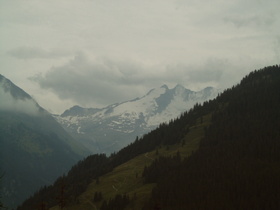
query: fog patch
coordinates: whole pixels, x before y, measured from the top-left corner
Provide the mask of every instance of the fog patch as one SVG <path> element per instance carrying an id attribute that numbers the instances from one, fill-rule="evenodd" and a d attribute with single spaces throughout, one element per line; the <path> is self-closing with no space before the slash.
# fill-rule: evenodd
<path id="1" fill-rule="evenodd" d="M 10 93 L 6 91 L 1 87 L 0 90 L 0 99 L 1 97 L 0 104 L 0 111 L 4 111 L 17 112 L 26 114 L 31 115 L 38 115 L 39 113 L 39 107 L 34 100 L 30 99 L 17 99 L 13 97 Z"/>

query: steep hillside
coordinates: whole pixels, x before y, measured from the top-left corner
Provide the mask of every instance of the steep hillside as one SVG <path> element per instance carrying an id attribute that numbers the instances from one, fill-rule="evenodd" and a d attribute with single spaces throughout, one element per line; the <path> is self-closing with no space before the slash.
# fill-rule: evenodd
<path id="1" fill-rule="evenodd" d="M 37 104 L 26 92 L 14 85 L 11 81 L 0 75 L 0 158 L 0 165 L 1 175 L 4 174 L 1 183 L 1 194 L 3 198 L 3 203 L 9 207 L 14 207 L 36 191 L 40 186 L 50 184 L 60 175 L 65 172 L 84 155 L 89 154 L 87 150 L 81 146 L 65 132 L 63 128 L 55 121 L 51 115 Z"/>
<path id="2" fill-rule="evenodd" d="M 71 210 L 80 209 L 95 209 L 106 208 L 103 206 L 108 205 L 107 208 L 110 209 L 118 208 L 118 201 L 114 202 L 111 202 L 111 208 L 109 205 L 109 201 L 117 197 L 125 195 L 129 202 L 127 202 L 127 209 L 141 209 L 149 199 L 151 195 L 151 192 L 156 185 L 156 182 L 146 182 L 142 174 L 144 173 L 145 169 L 149 166 L 156 160 L 165 157 L 174 157 L 175 163 L 177 162 L 177 158 L 184 158 L 189 157 L 192 153 L 198 149 L 200 141 L 204 135 L 204 128 L 208 126 L 210 122 L 210 116 L 204 116 L 202 123 L 200 119 L 198 119 L 195 125 L 187 126 L 188 130 L 187 134 L 184 135 L 180 142 L 173 144 L 156 146 L 156 149 L 152 150 L 145 150 L 147 151 L 135 157 L 116 167 L 111 171 L 102 176 L 98 177 L 89 184 L 85 191 L 77 197 L 75 202 L 67 206 L 67 209 Z M 165 173 L 168 171 L 162 171 L 157 167 L 157 173 Z M 50 209 L 53 210 L 58 210 L 60 206 L 56 206 Z M 126 147 L 123 151 L 128 152 Z M 172 171 L 172 167 L 168 169 Z M 106 200 L 108 204 L 105 204 Z"/>
<path id="3" fill-rule="evenodd" d="M 55 116 L 58 122 L 62 124 L 65 129 L 87 147 L 91 149 L 93 153 L 104 153 L 109 154 L 122 148 L 133 141 L 136 136 L 140 136 L 156 128 L 160 123 L 167 122 L 172 119 L 176 118 L 182 113 L 192 108 L 194 104 L 203 102 L 207 100 L 212 99 L 217 96 L 218 91 L 213 88 L 209 87 L 197 92 L 189 90 L 180 85 L 178 85 L 172 89 L 169 89 L 165 84 L 162 87 L 151 90 L 143 97 L 120 103 L 111 105 L 107 107 L 99 109 L 91 108 L 84 108 L 75 106 L 68 110 L 66 110 L 61 116 Z"/>
<path id="4" fill-rule="evenodd" d="M 214 106 L 211 126 L 206 130 L 205 137 L 201 142 L 200 148 L 193 156 L 181 162 L 180 166 L 171 172 L 158 177 L 158 182 L 157 187 L 153 190 L 152 197 L 145 209 L 152 208 L 157 205 L 162 209 L 280 209 L 280 114 L 279 110 L 280 100 L 280 67 L 276 66 L 271 66 L 258 71 L 254 71 L 243 79 L 240 84 L 226 91 L 214 101 L 210 104 Z M 161 168 L 168 167 L 169 164 L 164 164 Z M 151 174 L 147 173 L 147 179 Z M 201 109 L 205 109 L 204 105 Z"/>
<path id="5" fill-rule="evenodd" d="M 22 205 L 20 209 L 28 209 L 41 201 L 41 206 L 56 209 L 63 207 L 70 209 L 161 209 L 165 210 L 178 209 L 280 209 L 280 114 L 279 110 L 280 100 L 280 67 L 272 66 L 251 73 L 243 79 L 241 83 L 225 91 L 214 100 L 195 106 L 190 110 L 168 124 L 162 124 L 156 129 L 109 157 L 102 155 L 94 155 L 87 158 L 72 168 L 68 175 L 60 178 L 54 185 L 41 190 Z M 54 194 L 60 199 L 53 199 Z"/>

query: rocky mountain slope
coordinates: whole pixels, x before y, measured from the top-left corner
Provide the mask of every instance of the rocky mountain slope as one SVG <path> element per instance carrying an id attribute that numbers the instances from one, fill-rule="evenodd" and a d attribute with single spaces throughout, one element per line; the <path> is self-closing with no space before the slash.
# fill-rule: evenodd
<path id="1" fill-rule="evenodd" d="M 97 109 L 95 108 L 84 108 L 77 106 L 75 106 L 65 111 L 61 116 L 54 116 L 60 124 L 72 135 L 76 138 L 79 139 L 82 144 L 91 149 L 92 153 L 110 153 L 118 150 L 135 140 L 136 136 L 141 136 L 146 133 L 155 128 L 161 123 L 167 122 L 172 119 L 176 118 L 182 113 L 191 108 L 194 104 L 203 102 L 207 100 L 212 99 L 217 96 L 218 92 L 216 89 L 209 87 L 197 92 L 189 90 L 180 85 L 178 85 L 172 89 L 169 89 L 165 84 L 162 87 L 150 90 L 145 96 L 128 101 L 111 105 L 104 108 Z"/>
<path id="2" fill-rule="evenodd" d="M 0 74 L 0 167 L 0 174 L 3 175 L 1 182 L 1 195 L 3 198 L 3 203 L 10 208 L 14 207 L 36 191 L 40 186 L 50 184 L 62 173 L 68 172 L 70 166 L 74 164 L 86 154 L 88 154 L 87 150 L 76 142 L 54 119 L 51 115 L 36 103 L 31 96 L 15 85 L 10 81 Z"/>

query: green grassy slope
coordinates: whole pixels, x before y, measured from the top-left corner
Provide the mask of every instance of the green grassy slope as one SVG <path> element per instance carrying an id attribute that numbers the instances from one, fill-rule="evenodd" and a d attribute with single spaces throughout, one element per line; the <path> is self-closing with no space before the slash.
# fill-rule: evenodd
<path id="1" fill-rule="evenodd" d="M 194 126 L 189 127 L 189 132 L 182 138 L 181 142 L 174 145 L 160 146 L 156 149 L 147 153 L 142 154 L 128 161 L 117 167 L 112 171 L 99 178 L 99 182 L 93 180 L 84 193 L 79 196 L 77 205 L 67 206 L 67 209 L 71 210 L 78 209 L 99 209 L 101 206 L 103 201 L 114 198 L 118 194 L 126 194 L 133 200 L 126 209 L 142 209 L 143 205 L 148 201 L 152 190 L 156 184 L 155 183 L 149 184 L 145 184 L 142 175 L 144 167 L 150 165 L 152 161 L 161 156 L 171 156 L 176 155 L 178 151 L 183 158 L 190 156 L 194 151 L 198 149 L 200 140 L 204 137 L 204 128 L 210 125 L 211 118 L 211 114 L 208 114 L 197 120 Z M 104 199 L 98 202 L 94 202 L 94 194 L 101 191 Z M 60 209 L 56 206 L 50 209 L 53 210 Z"/>

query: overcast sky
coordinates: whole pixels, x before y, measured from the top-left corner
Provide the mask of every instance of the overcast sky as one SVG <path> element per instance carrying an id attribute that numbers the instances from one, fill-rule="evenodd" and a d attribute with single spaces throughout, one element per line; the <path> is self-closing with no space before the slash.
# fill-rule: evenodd
<path id="1" fill-rule="evenodd" d="M 166 84 L 172 89 L 177 83 L 193 90 L 199 90 L 209 86 L 220 88 L 230 87 L 251 71 L 267 66 L 280 63 L 280 0 L 274 0 L 211 0 L 94 0 L 0 0 L 0 73 L 30 94 L 39 104 L 52 113 L 59 113 L 76 104 L 86 107 L 100 107 L 141 96 L 151 89 Z"/>

